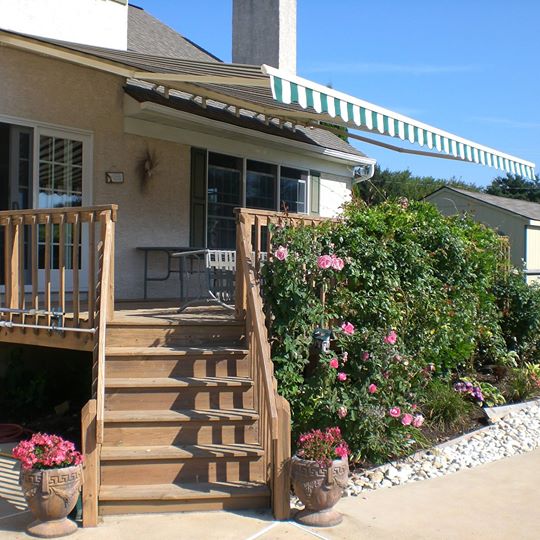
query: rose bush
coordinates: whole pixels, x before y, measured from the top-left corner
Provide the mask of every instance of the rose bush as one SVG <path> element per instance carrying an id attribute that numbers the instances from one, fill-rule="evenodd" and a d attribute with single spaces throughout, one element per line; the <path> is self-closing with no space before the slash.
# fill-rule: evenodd
<path id="1" fill-rule="evenodd" d="M 272 257 L 263 268 L 263 292 L 267 309 L 272 315 L 271 326 L 272 351 L 281 393 L 291 402 L 294 432 L 336 423 L 341 427 L 355 457 L 379 461 L 402 454 L 423 438 L 419 430 L 425 420 L 417 404 L 431 378 L 489 363 L 503 363 L 509 352 L 501 328 L 501 315 L 493 292 L 501 265 L 500 244 L 496 233 L 466 217 L 444 217 L 428 203 L 389 203 L 367 208 L 356 202 L 347 206 L 340 220 L 313 226 L 288 227 L 284 224 L 273 229 L 273 250 L 286 250 L 287 257 Z M 322 352 L 313 346 L 312 334 L 316 327 L 332 329 L 333 337 L 329 351 Z"/>

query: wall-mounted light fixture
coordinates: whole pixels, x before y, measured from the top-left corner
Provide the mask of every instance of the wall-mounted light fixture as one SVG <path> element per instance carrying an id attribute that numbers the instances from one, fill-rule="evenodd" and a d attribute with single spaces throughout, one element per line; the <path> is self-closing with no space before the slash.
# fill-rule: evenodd
<path id="1" fill-rule="evenodd" d="M 105 175 L 106 179 L 106 183 L 111 184 L 111 183 L 115 184 L 119 184 L 124 183 L 124 173 L 122 172 L 106 172 Z"/>

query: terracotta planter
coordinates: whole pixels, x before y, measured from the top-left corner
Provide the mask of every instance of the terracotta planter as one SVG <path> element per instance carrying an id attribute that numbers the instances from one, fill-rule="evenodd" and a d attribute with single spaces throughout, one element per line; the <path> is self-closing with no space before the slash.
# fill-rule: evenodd
<path id="1" fill-rule="evenodd" d="M 328 466 L 321 465 L 314 461 L 309 461 L 293 456 L 291 463 L 291 477 L 295 494 L 306 507 L 295 516 L 295 520 L 303 524 L 311 526 L 327 527 L 339 524 L 342 520 L 342 515 L 333 509 L 334 505 L 339 501 L 348 482 L 348 476 L 349 468 L 347 459 L 335 460 Z"/>
<path id="2" fill-rule="evenodd" d="M 41 470 L 21 470 L 20 482 L 25 498 L 32 513 L 36 520 L 27 527 L 27 532 L 31 535 L 43 538 L 55 538 L 72 534 L 77 530 L 77 526 L 74 522 L 67 519 L 67 515 L 71 512 L 77 501 L 81 486 L 82 472 L 82 465 L 78 465 L 59 469 Z"/>

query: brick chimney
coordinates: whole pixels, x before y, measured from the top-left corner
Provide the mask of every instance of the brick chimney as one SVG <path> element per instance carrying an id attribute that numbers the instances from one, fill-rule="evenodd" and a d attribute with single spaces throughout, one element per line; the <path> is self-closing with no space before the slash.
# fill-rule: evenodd
<path id="1" fill-rule="evenodd" d="M 296 22 L 297 0 L 233 0 L 233 42 L 232 61 L 235 63 L 259 65 L 263 63 L 294 74 L 296 73 Z"/>

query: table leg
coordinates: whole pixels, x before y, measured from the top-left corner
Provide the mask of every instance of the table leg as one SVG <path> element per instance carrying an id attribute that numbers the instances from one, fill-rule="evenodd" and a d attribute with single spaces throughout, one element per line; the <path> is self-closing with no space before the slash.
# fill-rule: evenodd
<path id="1" fill-rule="evenodd" d="M 145 250 L 145 254 L 144 271 L 144 298 L 146 301 L 147 297 L 147 284 L 148 264 L 148 251 Z"/>
<path id="2" fill-rule="evenodd" d="M 184 298 L 184 286 L 183 282 L 184 268 L 184 257 L 179 257 L 178 264 L 179 277 L 180 287 L 180 299 L 183 300 Z"/>

